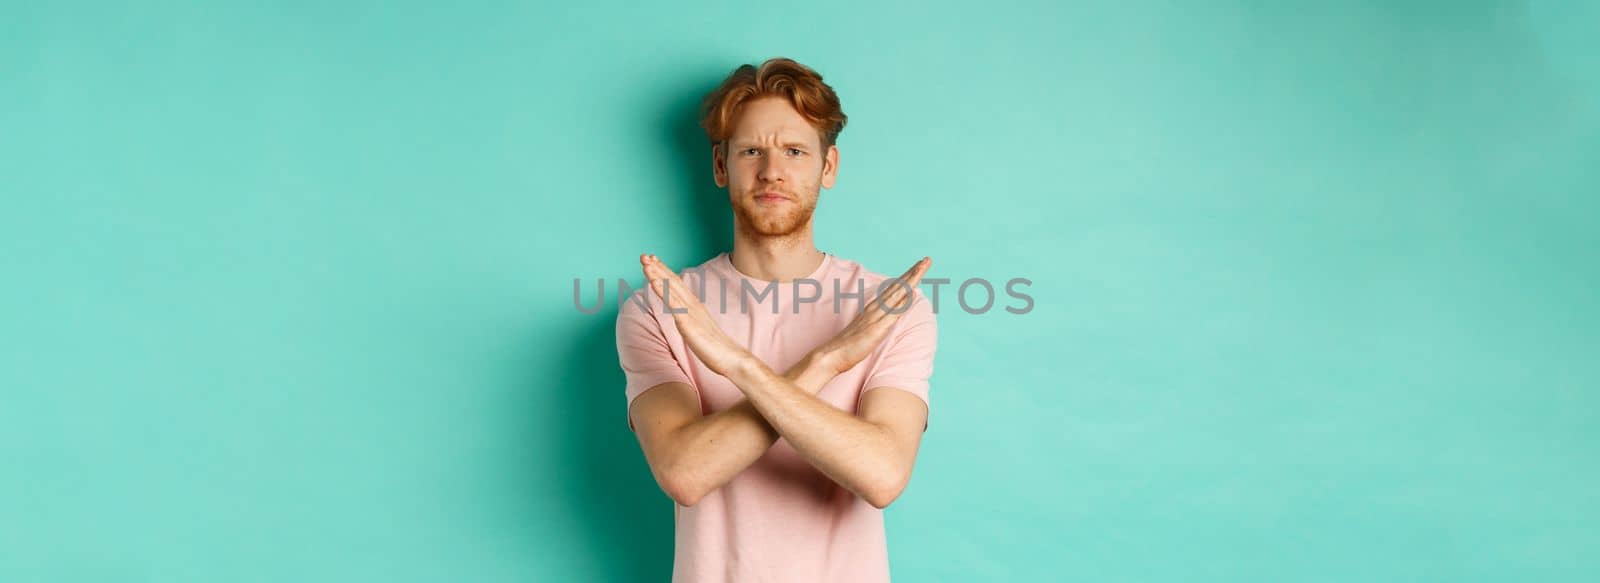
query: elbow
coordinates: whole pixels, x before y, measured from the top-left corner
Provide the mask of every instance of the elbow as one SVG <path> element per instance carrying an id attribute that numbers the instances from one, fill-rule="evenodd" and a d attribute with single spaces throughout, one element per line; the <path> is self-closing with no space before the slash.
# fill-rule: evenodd
<path id="1" fill-rule="evenodd" d="M 703 488 L 698 487 L 693 481 L 683 476 L 678 472 L 669 472 L 658 477 L 658 482 L 664 492 L 676 503 L 685 507 L 691 507 L 695 505 L 705 496 L 706 492 Z"/>
<path id="2" fill-rule="evenodd" d="M 907 484 L 907 478 L 898 476 L 891 479 L 887 479 L 865 489 L 862 496 L 869 504 L 878 509 L 885 509 L 902 494 Z"/>
<path id="3" fill-rule="evenodd" d="M 862 497 L 872 506 L 878 509 L 886 509 L 892 502 L 898 498 L 900 491 L 883 490 L 879 492 L 869 492 Z"/>
<path id="4" fill-rule="evenodd" d="M 672 488 L 666 490 L 667 494 L 677 504 L 684 507 L 693 507 L 702 499 L 703 495 L 687 489 Z"/>

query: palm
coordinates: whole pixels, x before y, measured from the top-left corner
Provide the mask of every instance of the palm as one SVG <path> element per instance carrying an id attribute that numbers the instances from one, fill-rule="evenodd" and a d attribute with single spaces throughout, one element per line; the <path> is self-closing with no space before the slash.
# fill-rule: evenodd
<path id="1" fill-rule="evenodd" d="M 914 297 L 909 291 L 915 289 L 931 263 L 929 258 L 923 257 L 899 278 L 905 285 L 893 285 L 866 304 L 853 320 L 832 339 L 818 350 L 833 361 L 833 365 L 838 372 L 849 370 L 871 353 L 884 339 L 902 314 L 908 311 Z"/>
<path id="2" fill-rule="evenodd" d="M 678 276 L 652 255 L 642 255 L 640 261 L 648 284 L 657 296 L 669 310 L 679 331 L 689 348 L 714 372 L 727 376 L 748 353 L 745 349 L 732 341 L 716 324 L 709 312 Z"/>

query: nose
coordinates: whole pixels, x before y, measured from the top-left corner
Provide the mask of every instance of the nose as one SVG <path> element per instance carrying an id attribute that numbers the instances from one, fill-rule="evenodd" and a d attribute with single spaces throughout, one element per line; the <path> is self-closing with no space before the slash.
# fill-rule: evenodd
<path id="1" fill-rule="evenodd" d="M 781 162 L 770 156 L 764 156 L 759 163 L 758 172 L 758 178 L 764 182 L 778 182 L 783 180 L 783 168 Z"/>

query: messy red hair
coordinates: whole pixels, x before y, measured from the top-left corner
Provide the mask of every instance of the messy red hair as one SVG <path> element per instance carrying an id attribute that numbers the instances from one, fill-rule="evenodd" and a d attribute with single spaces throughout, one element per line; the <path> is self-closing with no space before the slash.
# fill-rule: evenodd
<path id="1" fill-rule="evenodd" d="M 749 64 L 739 66 L 714 90 L 705 96 L 701 105 L 701 123 L 713 146 L 722 144 L 731 136 L 734 123 L 741 108 L 746 102 L 765 97 L 781 97 L 787 99 L 797 112 L 818 131 L 823 150 L 834 145 L 847 120 L 834 91 L 816 71 L 789 58 L 773 58 L 762 63 L 759 68 Z"/>

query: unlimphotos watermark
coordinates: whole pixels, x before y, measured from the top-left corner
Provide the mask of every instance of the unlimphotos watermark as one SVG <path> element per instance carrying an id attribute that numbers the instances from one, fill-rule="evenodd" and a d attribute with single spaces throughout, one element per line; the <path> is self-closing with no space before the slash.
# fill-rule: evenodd
<path id="1" fill-rule="evenodd" d="M 770 279 L 759 289 L 748 279 L 740 278 L 735 286 L 736 302 L 728 302 L 729 279 L 717 276 L 718 300 L 714 305 L 708 300 L 706 275 L 701 268 L 689 268 L 679 277 L 687 284 L 690 274 L 698 274 L 695 296 L 708 309 L 726 315 L 730 305 L 736 303 L 740 313 L 747 314 L 752 310 L 752 300 L 755 306 L 770 305 L 771 313 L 779 313 L 778 289 L 781 283 Z M 997 303 L 996 285 L 987 278 L 973 277 L 962 281 L 955 291 L 957 302 L 963 311 L 976 315 L 988 313 Z M 839 279 L 832 279 L 831 309 L 837 314 L 847 305 L 854 306 L 857 311 L 871 299 L 867 296 L 865 280 L 858 278 L 853 280 L 854 293 Z M 823 283 L 809 278 L 798 278 L 790 281 L 793 314 L 800 314 L 802 305 L 818 303 L 823 299 Z M 1021 302 L 1020 306 L 1004 305 L 1005 312 L 1018 315 L 1030 313 L 1034 307 L 1034 298 L 1020 289 L 1031 285 L 1033 281 L 1024 277 L 1008 278 L 1003 287 L 1006 295 Z M 573 278 L 573 304 L 581 314 L 596 314 L 604 308 L 606 298 L 604 278 L 596 278 L 597 286 L 594 305 L 590 307 L 583 304 L 582 278 Z M 952 279 L 924 277 L 917 287 L 929 286 L 927 297 L 935 314 L 939 313 L 940 286 L 952 284 Z M 621 305 L 640 288 L 632 288 L 626 278 L 617 278 L 616 301 Z M 908 283 L 898 278 L 887 278 L 877 286 L 876 292 L 880 296 L 896 285 L 905 292 L 911 291 Z M 633 299 L 641 310 L 648 310 L 655 293 L 643 293 Z M 879 304 L 885 312 L 898 314 L 910 309 L 911 305 L 903 302 L 897 307 Z M 673 305 L 670 286 L 663 285 L 665 305 Z M 968 303 L 969 290 L 981 290 L 970 295 L 983 300 L 981 304 Z M 687 307 L 665 308 L 670 313 L 685 313 Z M 802 286 L 810 287 L 810 293 L 802 294 Z M 856 304 L 844 304 L 851 299 L 862 300 Z"/>

